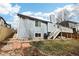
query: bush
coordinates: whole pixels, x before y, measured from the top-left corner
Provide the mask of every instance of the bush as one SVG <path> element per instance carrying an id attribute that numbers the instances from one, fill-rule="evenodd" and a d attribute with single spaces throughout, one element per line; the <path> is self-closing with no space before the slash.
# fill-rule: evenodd
<path id="1" fill-rule="evenodd" d="M 10 37 L 14 34 L 14 30 L 11 29 L 6 27 L 1 27 L 0 25 L 0 42 L 8 38 L 9 37 Z"/>

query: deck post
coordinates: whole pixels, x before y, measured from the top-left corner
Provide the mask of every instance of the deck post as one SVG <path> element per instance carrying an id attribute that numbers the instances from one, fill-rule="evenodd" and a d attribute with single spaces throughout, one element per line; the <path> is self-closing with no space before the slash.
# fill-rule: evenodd
<path id="1" fill-rule="evenodd" d="M 60 32 L 61 30 L 60 34 L 61 40 L 62 38 L 62 29 L 60 25 Z"/>
<path id="2" fill-rule="evenodd" d="M 72 32 L 71 34 L 71 40 L 72 38 Z"/>
<path id="3" fill-rule="evenodd" d="M 67 34 L 67 39 L 68 37 L 68 32 Z"/>
<path id="4" fill-rule="evenodd" d="M 62 31 L 61 33 L 61 40 L 62 38 Z"/>

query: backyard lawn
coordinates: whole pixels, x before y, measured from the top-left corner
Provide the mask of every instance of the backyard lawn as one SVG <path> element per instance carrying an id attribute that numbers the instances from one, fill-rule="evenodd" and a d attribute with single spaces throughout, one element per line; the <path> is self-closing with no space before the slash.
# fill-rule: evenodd
<path id="1" fill-rule="evenodd" d="M 78 56 L 79 54 L 79 40 L 49 40 L 45 41 L 33 42 L 30 44 L 34 47 L 35 47 L 40 50 L 44 53 L 48 55 L 57 56 Z"/>

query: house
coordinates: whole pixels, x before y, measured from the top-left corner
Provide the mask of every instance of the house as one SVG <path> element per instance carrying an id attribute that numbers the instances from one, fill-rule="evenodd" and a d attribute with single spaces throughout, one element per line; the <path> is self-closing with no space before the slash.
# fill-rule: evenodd
<path id="1" fill-rule="evenodd" d="M 50 33 L 48 37 L 48 39 L 52 38 L 51 39 L 53 38 L 54 39 L 59 36 L 63 36 L 63 32 L 65 36 L 66 35 L 65 37 L 69 38 L 67 37 L 70 35 L 72 36 L 70 37 L 77 36 L 75 37 L 79 36 L 79 23 L 73 21 L 67 20 L 63 19 L 65 18 L 58 19 L 54 16 L 56 15 L 50 14 L 52 15 L 49 15 L 51 23 L 53 23 L 54 24 L 52 28 L 54 29 L 52 30 L 51 28 L 52 32 L 51 30 Z M 48 26 L 49 28 L 51 27 L 49 26 Z M 62 17 L 63 17 L 63 16 L 62 15 Z M 61 20 L 62 20 L 62 21 L 61 22 Z M 75 34 L 76 34 L 76 35 L 75 36 Z"/>
<path id="2" fill-rule="evenodd" d="M 23 39 L 28 38 L 32 39 L 32 38 L 36 39 L 34 38 L 40 38 L 38 39 L 43 38 L 45 38 L 43 37 L 47 34 L 48 30 L 48 25 L 49 21 L 48 21 L 41 19 L 31 16 L 19 14 L 17 14 L 19 20 L 18 23 L 17 34 L 19 39 Z"/>
<path id="3" fill-rule="evenodd" d="M 4 26 L 10 28 L 11 28 L 11 25 L 6 23 L 6 22 L 3 17 L 0 16 L 0 26 Z"/>
<path id="4" fill-rule="evenodd" d="M 49 21 L 47 20 L 42 19 L 35 17 L 26 15 L 18 14 L 17 14 L 19 21 L 18 20 L 17 34 L 19 39 L 24 39 L 28 38 L 31 39 L 38 39 L 36 38 L 41 39 L 45 38 L 48 39 L 54 39 L 59 36 L 68 35 L 67 36 L 67 38 L 70 34 L 72 37 L 76 34 L 73 33 L 76 33 L 79 37 L 79 32 L 78 34 L 79 30 L 79 24 L 76 22 L 70 21 L 64 20 L 66 21 L 62 21 L 58 23 L 53 23 L 51 19 Z M 61 34 L 62 32 L 62 35 Z"/>

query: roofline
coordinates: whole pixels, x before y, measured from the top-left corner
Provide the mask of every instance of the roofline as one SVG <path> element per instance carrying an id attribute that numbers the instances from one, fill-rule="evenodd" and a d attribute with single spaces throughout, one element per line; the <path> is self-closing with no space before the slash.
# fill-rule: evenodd
<path id="1" fill-rule="evenodd" d="M 73 22 L 75 21 L 66 20 L 68 21 L 63 21 L 59 23 L 66 22 L 68 22 L 76 24 L 79 24 L 78 22 Z"/>
<path id="2" fill-rule="evenodd" d="M 31 16 L 20 14 L 18 14 L 16 15 L 24 19 L 29 18 L 31 20 L 36 20 L 41 21 L 47 23 L 50 21 L 46 21 L 42 19 L 36 18 Z"/>
<path id="3" fill-rule="evenodd" d="M 71 21 L 67 21 L 69 22 L 77 24 L 79 24 L 78 22 Z"/>
<path id="4" fill-rule="evenodd" d="M 4 21 L 4 25 L 5 23 L 7 27 L 7 25 L 11 26 L 11 24 L 6 23 L 6 22 L 3 17 L 0 16 L 0 18 Z"/>
<path id="5" fill-rule="evenodd" d="M 0 18 L 5 22 L 3 23 L 7 24 L 3 17 L 0 16 Z"/>

